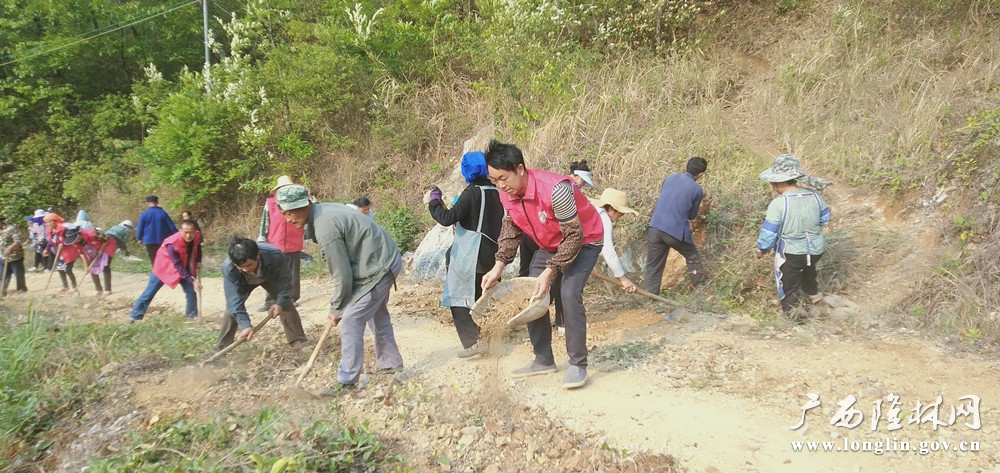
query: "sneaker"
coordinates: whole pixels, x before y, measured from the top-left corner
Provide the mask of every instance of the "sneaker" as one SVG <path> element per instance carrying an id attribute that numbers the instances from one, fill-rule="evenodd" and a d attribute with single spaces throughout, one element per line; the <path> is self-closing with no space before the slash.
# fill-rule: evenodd
<path id="1" fill-rule="evenodd" d="M 110 296 L 112 295 L 112 291 L 108 290 L 107 291 L 103 291 L 103 296 L 106 297 Z"/>
<path id="2" fill-rule="evenodd" d="M 102 297 L 103 293 L 103 291 L 95 291 L 94 296 L 97 297 Z"/>
<path id="3" fill-rule="evenodd" d="M 38 271 L 38 269 L 34 267 L 30 268 L 28 268 L 27 271 L 33 273 Z"/>
<path id="4" fill-rule="evenodd" d="M 571 364 L 565 375 L 561 386 L 565 389 L 571 389 L 583 386 L 586 382 L 587 376 L 587 372 L 586 368 L 574 365 Z"/>
<path id="5" fill-rule="evenodd" d="M 66 294 L 70 292 L 70 290 L 68 287 L 64 287 L 57 291 L 57 294 Z"/>
<path id="6" fill-rule="evenodd" d="M 813 304 L 815 304 L 819 302 L 823 299 L 824 295 L 822 292 L 809 296 L 810 300 Z"/>
<path id="7" fill-rule="evenodd" d="M 484 354 L 488 351 L 488 347 L 482 342 L 478 342 L 472 346 L 459 351 L 456 357 L 463 359 L 472 357 L 479 354 Z"/>
<path id="8" fill-rule="evenodd" d="M 565 327 L 563 326 L 557 326 L 556 328 L 556 332 L 559 334 L 565 334 Z"/>
<path id="9" fill-rule="evenodd" d="M 539 375 L 556 372 L 557 369 L 555 364 L 549 365 L 544 365 L 533 361 L 526 366 L 511 372 L 511 376 L 515 378 L 525 377 Z"/>
<path id="10" fill-rule="evenodd" d="M 303 352 L 308 351 L 313 348 L 313 344 L 306 340 L 299 340 L 290 344 L 291 350 Z"/>

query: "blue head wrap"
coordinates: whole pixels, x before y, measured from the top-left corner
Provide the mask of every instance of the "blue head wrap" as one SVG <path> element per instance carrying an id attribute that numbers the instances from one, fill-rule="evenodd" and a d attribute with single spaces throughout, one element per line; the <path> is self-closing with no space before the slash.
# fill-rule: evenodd
<path id="1" fill-rule="evenodd" d="M 462 158 L 461 167 L 462 174 L 467 184 L 484 177 L 488 177 L 488 172 L 484 153 L 477 151 L 465 153 Z"/>

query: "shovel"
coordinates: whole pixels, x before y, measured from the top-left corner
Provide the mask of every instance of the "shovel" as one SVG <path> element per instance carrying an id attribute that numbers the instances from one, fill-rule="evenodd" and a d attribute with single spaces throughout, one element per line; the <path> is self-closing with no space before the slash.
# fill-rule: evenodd
<path id="1" fill-rule="evenodd" d="M 635 293 L 645 296 L 656 301 L 677 307 L 683 307 L 680 303 L 651 293 L 637 287 Z M 616 285 L 622 287 L 620 281 L 614 279 L 598 271 L 592 271 L 591 275 L 598 277 L 598 278 Z"/>
<path id="2" fill-rule="evenodd" d="M 240 345 L 247 341 L 245 338 L 241 338 L 221 350 L 202 362 L 199 366 L 202 366 L 215 361 L 227 354 Z M 267 316 L 259 323 L 253 327 L 254 333 L 259 332 L 262 327 L 270 320 L 276 316 L 273 313 L 269 312 Z"/>
<path id="3" fill-rule="evenodd" d="M 303 370 L 294 385 L 295 388 L 299 388 L 300 384 L 311 369 L 326 339 L 333 328 L 334 324 L 330 322 L 325 329 L 315 347 L 312 354 Z"/>
<path id="4" fill-rule="evenodd" d="M 10 262 L 5 259 L 3 261 L 2 270 L 0 270 L 0 300 L 5 296 L 5 288 L 7 281 L 6 276 Z"/>
<path id="5" fill-rule="evenodd" d="M 51 282 L 52 276 L 55 274 L 59 256 L 63 247 L 63 244 L 59 244 L 56 253 L 53 255 L 49 255 L 53 257 L 52 262 L 52 267 L 49 272 L 50 275 L 48 279 L 44 289 L 43 290 L 43 294 L 47 289 Z"/>

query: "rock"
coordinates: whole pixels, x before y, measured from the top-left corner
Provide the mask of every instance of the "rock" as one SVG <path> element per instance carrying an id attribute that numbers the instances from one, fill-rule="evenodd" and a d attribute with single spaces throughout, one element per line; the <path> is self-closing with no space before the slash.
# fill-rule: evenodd
<path id="1" fill-rule="evenodd" d="M 840 323 L 844 323 L 850 320 L 854 315 L 850 309 L 845 307 L 838 307 L 831 310 L 828 317 L 832 321 Z"/>
<path id="2" fill-rule="evenodd" d="M 832 294 L 826 294 L 821 300 L 834 309 L 839 308 L 844 306 L 843 300 L 840 295 Z"/>
<path id="3" fill-rule="evenodd" d="M 460 431 L 463 436 L 467 436 L 478 437 L 482 430 L 482 427 L 470 426 L 464 428 Z"/>
<path id="4" fill-rule="evenodd" d="M 560 458 L 562 456 L 562 452 L 559 449 L 555 448 L 551 448 L 545 451 L 545 455 L 549 458 L 554 459 Z"/>
<path id="5" fill-rule="evenodd" d="M 524 442 L 525 438 L 525 436 L 523 432 L 519 430 L 516 430 L 518 431 L 514 431 L 511 435 L 511 438 L 515 441 L 520 442 Z"/>
<path id="6" fill-rule="evenodd" d="M 476 440 L 475 436 L 465 435 L 458 440 L 458 444 L 460 451 L 466 451 Z"/>
<path id="7" fill-rule="evenodd" d="M 113 374 L 121 369 L 122 364 L 118 362 L 111 362 L 101 368 L 100 372 L 100 376 L 103 377 Z"/>
<path id="8" fill-rule="evenodd" d="M 870 315 L 866 315 L 861 318 L 860 323 L 861 328 L 867 330 L 878 326 L 878 323 L 876 319 Z"/>
<path id="9" fill-rule="evenodd" d="M 499 467 L 495 464 L 492 464 L 488 466 L 483 470 L 483 473 L 500 473 L 501 471 Z"/>

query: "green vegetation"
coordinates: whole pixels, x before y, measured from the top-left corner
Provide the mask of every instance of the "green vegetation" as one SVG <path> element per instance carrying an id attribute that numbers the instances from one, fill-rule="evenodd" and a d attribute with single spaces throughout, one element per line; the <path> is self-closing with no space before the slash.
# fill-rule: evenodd
<path id="1" fill-rule="evenodd" d="M 61 320 L 51 315 L 31 310 L 27 315 L 19 316 L 4 309 L 0 322 L 0 365 L 5 367 L 0 376 L 0 431 L 4 434 L 0 443 L 0 451 L 6 452 L 0 460 L 2 466 L 14 453 L 30 456 L 38 449 L 47 449 L 46 432 L 59 417 L 75 415 L 81 407 L 100 400 L 110 385 L 109 379 L 101 374 L 101 368 L 113 362 L 153 363 L 161 366 L 194 361 L 214 340 L 212 334 L 194 330 L 178 321 L 165 317 L 155 317 L 145 323 L 129 326 L 125 331 L 115 324 L 95 323 L 78 324 Z"/>
<path id="2" fill-rule="evenodd" d="M 570 160 L 588 159 L 600 186 L 626 190 L 634 207 L 647 216 L 663 176 L 682 169 L 686 158 L 699 154 L 711 162 L 703 186 L 711 193 L 705 253 L 720 306 L 765 317 L 773 294 L 764 266 L 748 258 L 769 190 L 754 177 L 774 156 L 787 151 L 800 157 L 807 172 L 872 194 L 884 193 L 901 202 L 950 193 L 939 209 L 952 215 L 978 216 L 946 243 L 961 248 L 958 258 L 946 257 L 931 294 L 942 304 L 915 301 L 928 312 L 921 322 L 951 328 L 956 313 L 983 333 L 983 340 L 1000 341 L 1000 322 L 985 322 L 995 306 L 993 247 L 999 220 L 993 195 L 1000 181 L 997 136 L 1000 129 L 1000 76 L 990 65 L 1000 61 L 993 0 L 934 2 L 849 1 L 835 4 L 787 0 L 771 4 L 632 0 L 465 2 L 453 0 L 431 2 L 362 0 L 212 2 L 212 66 L 204 70 L 200 38 L 200 13 L 191 3 L 170 11 L 150 0 L 58 5 L 38 0 L 10 0 L 0 15 L 0 121 L 0 209 L 21 218 L 38 206 L 89 207 L 100 222 L 136 217 L 137 211 L 119 205 L 157 191 L 170 208 L 189 207 L 204 215 L 212 236 L 253 233 L 260 197 L 282 173 L 308 185 L 321 199 L 347 201 L 366 194 L 376 203 L 376 217 L 406 251 L 430 223 L 419 197 L 430 183 L 446 180 L 466 140 L 478 134 L 477 148 L 493 137 L 522 145 L 530 167 L 563 171 Z M 883 238 L 855 233 L 839 236 L 822 265 L 844 288 L 865 285 L 867 258 Z M 624 244 L 642 240 L 644 217 L 619 223 Z M 163 15 L 71 46 L 76 38 L 158 12 Z M 962 291 L 942 290 L 957 283 Z"/>
<path id="3" fill-rule="evenodd" d="M 276 409 L 264 408 L 255 417 L 230 411 L 215 413 L 207 422 L 193 422 L 182 418 L 162 420 L 147 431 L 133 431 L 130 447 L 128 451 L 101 459 L 93 463 L 88 471 L 103 473 L 124 471 L 145 472 L 178 471 L 223 472 L 266 472 L 277 473 L 391 470 L 398 459 L 385 458 L 381 444 L 365 424 L 337 428 L 325 421 L 319 420 L 303 426 L 291 425 Z"/>

